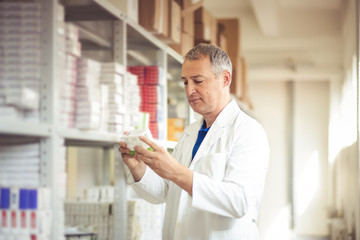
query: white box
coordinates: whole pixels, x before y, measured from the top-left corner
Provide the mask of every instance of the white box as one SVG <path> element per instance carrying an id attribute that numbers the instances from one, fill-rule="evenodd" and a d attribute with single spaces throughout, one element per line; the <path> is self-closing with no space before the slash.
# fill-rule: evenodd
<path id="1" fill-rule="evenodd" d="M 114 84 L 112 83 L 119 84 L 121 87 L 123 83 L 123 77 L 121 75 L 115 74 L 102 74 L 100 78 L 100 81 L 101 83 L 105 83 Z"/>
<path id="2" fill-rule="evenodd" d="M 102 63 L 101 68 L 101 72 L 102 74 L 115 73 L 123 75 L 125 72 L 125 67 L 121 64 L 113 62 L 109 63 Z"/>
<path id="3" fill-rule="evenodd" d="M 128 18 L 137 23 L 138 23 L 138 0 L 121 0 L 123 1 L 115 0 L 107 0 L 121 11 L 121 12 L 126 14 Z"/>

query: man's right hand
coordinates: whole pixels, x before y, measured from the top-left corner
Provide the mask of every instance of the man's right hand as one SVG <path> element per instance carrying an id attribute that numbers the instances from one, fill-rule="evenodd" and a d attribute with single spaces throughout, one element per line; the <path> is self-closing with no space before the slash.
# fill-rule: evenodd
<path id="1" fill-rule="evenodd" d="M 141 160 L 137 160 L 134 156 L 129 155 L 130 151 L 130 149 L 128 149 L 126 143 L 124 142 L 120 142 L 119 145 L 119 149 L 118 149 L 122 156 L 122 158 L 124 162 L 128 167 L 134 178 L 135 182 L 136 182 L 140 181 L 143 176 L 144 176 L 146 168 L 146 164 L 142 161 Z"/>

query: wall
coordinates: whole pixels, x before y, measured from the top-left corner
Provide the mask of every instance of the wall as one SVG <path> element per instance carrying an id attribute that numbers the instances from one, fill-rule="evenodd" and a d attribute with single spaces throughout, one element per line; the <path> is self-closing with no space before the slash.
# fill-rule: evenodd
<path id="1" fill-rule="evenodd" d="M 294 84 L 294 153 L 294 183 L 293 188 L 295 206 L 294 234 L 318 236 L 329 234 L 328 218 L 341 219 L 342 222 L 336 221 L 340 228 L 343 223 L 351 239 L 360 239 L 359 179 L 358 144 L 357 134 L 358 130 L 356 125 L 359 120 L 357 116 L 357 102 L 356 51 L 355 0 L 349 0 L 343 16 L 342 27 L 342 65 L 344 70 L 342 78 L 321 82 L 298 82 Z M 287 119 L 291 117 L 285 109 L 286 91 L 285 83 L 273 81 L 269 82 L 261 81 L 255 82 L 250 80 L 249 88 L 254 107 L 254 113 L 262 123 L 267 131 L 271 147 L 271 154 L 270 165 L 259 220 L 259 228 L 262 239 L 288 239 L 291 234 L 289 230 L 291 212 L 289 206 L 289 188 L 281 181 L 289 181 L 288 160 L 286 151 L 290 149 L 288 144 L 284 143 L 286 139 L 286 127 L 283 117 Z M 306 207 L 301 197 L 312 197 Z M 302 171 L 307 172 L 311 177 L 305 177 L 305 181 L 301 181 Z M 302 188 L 310 192 L 303 194 Z M 275 116 L 270 116 L 270 112 Z M 278 122 L 274 121 L 278 117 Z"/>
<path id="2" fill-rule="evenodd" d="M 250 82 L 250 95 L 255 108 L 253 112 L 257 119 L 263 126 L 267 134 L 270 146 L 270 155 L 269 168 L 266 179 L 262 204 L 259 215 L 258 223 L 261 239 L 266 240 L 289 240 L 289 214 L 290 214 L 288 193 L 289 185 L 289 176 L 287 171 L 289 166 L 288 155 L 289 144 L 287 131 L 289 116 L 288 110 L 289 106 L 288 84 L 284 82 L 263 81 L 265 82 Z"/>
<path id="3" fill-rule="evenodd" d="M 291 83 L 282 81 L 274 82 L 260 81 L 258 82 L 250 82 L 250 94 L 254 107 L 254 114 L 264 127 L 269 139 L 271 151 L 270 162 L 259 219 L 259 230 L 263 240 L 281 239 L 289 239 L 292 234 L 303 235 L 322 236 L 327 235 L 327 167 L 327 143 L 328 109 L 328 82 L 299 82 Z M 291 191 L 294 191 L 295 211 L 294 232 L 291 231 Z M 290 167 L 292 157 L 294 162 L 294 185 L 291 185 L 292 179 Z M 291 156 L 291 138 L 293 138 L 293 156 Z M 316 179 L 318 188 L 312 188 L 313 184 Z M 292 124 L 292 111 L 295 116 Z M 293 90 L 294 96 L 290 95 Z M 294 130 L 290 129 L 293 124 Z"/>
<path id="4" fill-rule="evenodd" d="M 294 83 L 294 124 L 293 135 L 294 139 L 293 146 L 293 173 L 294 217 L 294 234 L 301 236 L 328 236 L 327 222 L 328 174 L 328 140 L 329 98 L 329 81 L 309 81 L 303 82 L 299 81 Z"/>
<path id="5" fill-rule="evenodd" d="M 354 239 L 360 239 L 360 219 L 359 215 L 360 211 L 359 206 L 360 199 L 359 194 L 359 163 L 357 127 L 358 118 L 357 113 L 357 101 L 358 96 L 357 89 L 358 82 L 356 74 L 356 68 L 357 64 L 356 55 L 356 39 L 355 0 L 349 0 L 348 5 L 345 12 L 342 30 L 343 46 L 343 60 L 344 72 L 342 81 L 339 83 L 332 83 L 331 92 L 331 104 L 329 132 L 329 160 L 331 175 L 331 193 L 330 198 L 331 214 L 332 218 L 337 219 L 332 226 L 334 228 L 340 228 L 343 224 L 347 233 Z M 335 234 L 339 234 L 339 232 L 334 232 Z"/>

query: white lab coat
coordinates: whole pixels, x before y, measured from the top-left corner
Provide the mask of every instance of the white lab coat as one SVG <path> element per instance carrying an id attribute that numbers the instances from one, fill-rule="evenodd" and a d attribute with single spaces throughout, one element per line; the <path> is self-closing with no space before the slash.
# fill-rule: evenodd
<path id="1" fill-rule="evenodd" d="M 262 195 L 269 155 L 269 149 L 267 139 L 263 129 L 259 123 L 240 110 L 235 100 L 232 100 L 217 117 L 199 148 L 191 163 L 192 150 L 197 139 L 198 131 L 203 123 L 203 119 L 192 124 L 185 129 L 173 153 L 174 157 L 182 164 L 189 167 L 194 173 L 193 184 L 193 197 L 172 182 L 161 178 L 148 167 L 141 181 L 132 184 L 135 191 L 142 197 L 152 203 L 161 203 L 166 202 L 166 206 L 163 229 L 163 240 L 170 240 L 211 239 L 228 240 L 235 239 L 240 240 L 255 240 L 259 239 L 256 223 L 260 201 Z"/>

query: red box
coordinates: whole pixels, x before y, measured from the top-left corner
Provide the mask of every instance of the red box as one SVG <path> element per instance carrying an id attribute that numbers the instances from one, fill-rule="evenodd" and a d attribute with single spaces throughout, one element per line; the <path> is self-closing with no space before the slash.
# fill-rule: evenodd
<path id="1" fill-rule="evenodd" d="M 143 85 L 145 83 L 146 71 L 146 67 L 144 66 L 129 66 L 128 69 L 129 72 L 133 74 L 138 76 L 138 85 Z"/>
<path id="2" fill-rule="evenodd" d="M 157 120 L 157 104 L 143 102 L 140 107 L 140 110 L 143 112 L 148 112 L 150 116 L 150 122 L 156 122 Z"/>
<path id="3" fill-rule="evenodd" d="M 159 67 L 157 66 L 148 66 L 147 65 L 146 70 L 145 84 L 155 84 L 155 85 L 159 83 Z"/>
<path id="4" fill-rule="evenodd" d="M 156 122 L 150 122 L 149 125 L 149 129 L 153 137 L 153 138 L 157 139 L 158 137 L 158 130 L 159 132 L 158 127 L 158 123 Z"/>
<path id="5" fill-rule="evenodd" d="M 158 97 L 157 90 L 158 92 L 157 85 L 141 85 L 140 88 L 140 94 L 142 101 L 142 103 L 157 103 L 158 101 Z"/>

